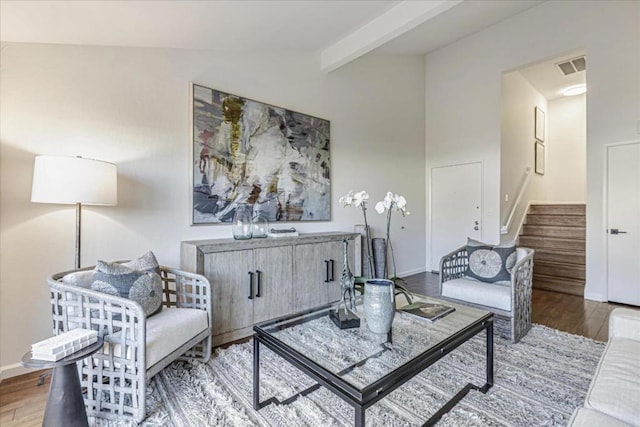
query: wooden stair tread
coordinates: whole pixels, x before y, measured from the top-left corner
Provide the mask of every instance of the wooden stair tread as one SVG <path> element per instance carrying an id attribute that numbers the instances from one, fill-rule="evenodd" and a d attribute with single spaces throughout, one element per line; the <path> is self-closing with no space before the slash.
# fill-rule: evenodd
<path id="1" fill-rule="evenodd" d="M 586 231 L 586 227 L 584 226 L 580 226 L 558 225 L 552 225 L 530 224 L 522 224 L 525 226 L 533 229 L 548 230 L 552 230 L 550 231 L 561 229 L 566 229 L 570 230 L 577 231 L 581 230 Z"/>
<path id="2" fill-rule="evenodd" d="M 545 214 L 568 215 L 586 215 L 586 204 L 535 204 L 530 206 L 529 213 L 532 214 Z"/>
<path id="3" fill-rule="evenodd" d="M 580 286 L 584 286 L 585 282 L 585 280 L 581 279 L 575 279 L 563 278 L 561 279 L 554 276 L 547 275 L 543 274 L 538 274 L 534 273 L 533 278 L 536 279 L 544 280 L 552 282 L 563 282 L 570 283 L 573 285 Z"/>
<path id="4" fill-rule="evenodd" d="M 567 250 L 569 249 L 564 250 L 560 249 L 545 248 L 541 248 L 537 250 L 536 249 L 536 254 L 542 253 L 545 254 L 556 254 L 577 255 L 583 255 L 585 254 L 585 250 Z"/>
<path id="5" fill-rule="evenodd" d="M 571 264 L 563 262 L 557 262 L 534 260 L 534 275 L 537 274 L 545 276 L 558 277 L 572 279 L 585 280 L 585 266 L 583 265 Z"/>
<path id="6" fill-rule="evenodd" d="M 586 227 L 557 225 L 540 225 L 524 224 L 521 236 L 536 236 L 549 237 L 566 238 L 580 240 L 586 240 Z"/>
<path id="7" fill-rule="evenodd" d="M 584 250 L 585 244 L 585 240 L 539 236 L 521 235 L 520 238 L 520 245 L 524 246 L 531 247 L 535 250 L 539 249 L 550 249 L 569 250 L 580 251 Z"/>
<path id="8" fill-rule="evenodd" d="M 540 213 L 538 214 L 528 214 L 526 220 L 526 225 L 560 225 L 570 227 L 586 227 L 586 215 L 571 215 L 549 214 Z"/>
<path id="9" fill-rule="evenodd" d="M 586 263 L 586 256 L 585 251 L 556 250 L 540 249 L 535 249 L 534 258 L 534 264 L 541 262 L 561 263 L 563 264 L 584 266 Z"/>
<path id="10" fill-rule="evenodd" d="M 520 238 L 540 239 L 544 239 L 556 241 L 575 241 L 575 239 L 568 238 L 554 237 L 544 236 L 528 235 L 522 234 L 521 233 Z"/>
<path id="11" fill-rule="evenodd" d="M 542 289 L 565 293 L 575 295 L 584 296 L 584 286 L 585 282 L 584 280 L 565 278 L 561 278 L 540 274 L 533 274 L 533 287 L 537 289 Z"/>

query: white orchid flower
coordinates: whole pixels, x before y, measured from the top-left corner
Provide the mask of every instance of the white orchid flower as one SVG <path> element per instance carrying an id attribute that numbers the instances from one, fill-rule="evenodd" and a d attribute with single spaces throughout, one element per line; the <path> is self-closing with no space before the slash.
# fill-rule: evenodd
<path id="1" fill-rule="evenodd" d="M 389 192 L 388 192 L 383 200 L 383 201 L 378 202 L 375 207 L 376 211 L 380 214 L 384 213 L 387 210 L 391 209 L 394 205 L 395 204 L 394 197 L 393 193 Z"/>
<path id="2" fill-rule="evenodd" d="M 381 214 L 388 210 L 395 211 L 401 211 L 404 217 L 409 214 L 406 210 L 407 201 L 403 196 L 389 192 L 388 192 L 385 197 L 383 201 L 378 202 L 375 207 L 376 211 Z"/>
<path id="3" fill-rule="evenodd" d="M 353 195 L 353 201 L 355 206 L 358 207 L 360 206 L 364 203 L 369 199 L 369 196 L 367 192 L 363 190 Z"/>
<path id="4" fill-rule="evenodd" d="M 385 209 L 389 209 L 393 206 L 394 200 L 394 198 L 393 193 L 389 192 L 388 192 L 383 201 Z"/>
<path id="5" fill-rule="evenodd" d="M 352 206 L 354 200 L 354 196 L 353 191 L 350 190 L 347 194 L 347 195 L 340 197 L 338 201 L 343 207 L 347 207 Z"/>
<path id="6" fill-rule="evenodd" d="M 406 206 L 406 199 L 402 196 L 396 195 L 395 199 L 395 203 L 397 207 L 401 210 L 405 210 Z"/>

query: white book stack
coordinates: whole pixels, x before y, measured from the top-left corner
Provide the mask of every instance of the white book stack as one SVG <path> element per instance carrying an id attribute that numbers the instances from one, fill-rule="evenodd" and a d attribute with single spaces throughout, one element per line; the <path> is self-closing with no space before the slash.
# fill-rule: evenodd
<path id="1" fill-rule="evenodd" d="M 31 345 L 32 358 L 47 361 L 57 361 L 94 343 L 97 341 L 97 331 L 82 329 L 74 329 L 60 334 Z"/>

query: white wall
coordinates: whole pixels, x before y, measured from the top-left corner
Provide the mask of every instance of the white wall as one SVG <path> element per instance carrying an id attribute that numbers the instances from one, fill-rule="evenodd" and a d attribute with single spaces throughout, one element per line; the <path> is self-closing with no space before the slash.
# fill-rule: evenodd
<path id="1" fill-rule="evenodd" d="M 119 259 L 135 257 L 152 248 L 162 264 L 178 266 L 180 240 L 232 236 L 229 225 L 189 227 L 189 178 L 189 81 L 331 120 L 332 222 L 293 224 L 302 232 L 337 230 L 351 231 L 355 223 L 363 223 L 360 211 L 342 208 L 336 203 L 339 196 L 350 190 L 368 189 L 375 204 L 389 189 L 404 195 L 413 214 L 405 219 L 394 218 L 393 233 L 399 273 L 423 272 L 425 255 L 424 128 L 424 62 L 421 56 L 366 56 L 329 75 L 320 72 L 317 56 L 307 53 L 221 53 L 197 51 L 20 44 L 2 45 L 0 88 L 1 154 L 0 293 L 0 368 L 4 377 L 16 373 L 19 359 L 32 343 L 52 334 L 47 276 L 73 267 L 74 216 L 72 207 L 29 203 L 34 155 L 39 154 L 80 155 L 114 162 L 118 165 L 119 203 L 117 207 L 86 207 L 83 211 L 83 265 L 92 265 L 96 259 Z M 384 235 L 384 218 L 371 209 L 369 217 L 376 235 Z"/>
<path id="2" fill-rule="evenodd" d="M 508 234 L 502 236 L 503 240 L 512 240 L 517 236 L 519 222 L 524 214 L 529 200 L 542 201 L 546 199 L 548 176 L 535 174 L 535 145 L 534 130 L 535 124 L 534 113 L 535 107 L 541 108 L 546 114 L 548 123 L 549 111 L 546 98 L 539 92 L 517 70 L 505 74 L 502 79 L 501 92 L 502 90 L 501 122 L 500 195 L 501 199 L 500 214 L 500 223 L 504 225 L 516 200 L 525 178 L 525 170 L 530 167 L 530 174 L 529 183 L 517 208 Z M 548 146 L 548 140 L 543 143 Z M 504 200 L 506 194 L 509 200 Z"/>
<path id="3" fill-rule="evenodd" d="M 545 142 L 547 153 L 547 159 L 545 179 L 547 188 L 546 195 L 548 201 L 581 202 L 586 202 L 586 167 L 587 163 L 586 126 L 586 94 L 574 96 L 558 98 L 548 102 L 547 129 L 548 142 Z"/>
<path id="4" fill-rule="evenodd" d="M 426 119 L 427 169 L 449 163 L 481 160 L 485 163 L 484 190 L 484 231 L 486 240 L 499 241 L 500 177 L 500 90 L 502 73 L 579 49 L 584 49 L 588 58 L 587 135 L 587 273 L 585 295 L 589 299 L 606 300 L 605 230 L 603 216 L 603 166 L 604 144 L 637 139 L 636 123 L 640 116 L 640 2 L 624 1 L 554 1 L 547 2 L 426 56 Z"/>

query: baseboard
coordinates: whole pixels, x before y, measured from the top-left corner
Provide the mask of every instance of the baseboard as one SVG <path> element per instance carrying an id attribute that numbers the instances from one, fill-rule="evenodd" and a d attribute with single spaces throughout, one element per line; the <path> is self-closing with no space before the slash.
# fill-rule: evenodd
<path id="1" fill-rule="evenodd" d="M 597 292 L 589 292 L 585 287 L 584 298 L 584 299 L 593 301 L 602 302 L 607 302 L 608 300 L 607 296 L 599 293 Z"/>
<path id="2" fill-rule="evenodd" d="M 6 365 L 0 367 L 0 382 L 5 379 L 28 373 L 33 371 L 33 369 L 23 368 L 19 362 L 14 364 Z"/>
<path id="3" fill-rule="evenodd" d="M 406 277 L 412 275 L 418 274 L 426 272 L 426 268 L 417 268 L 419 269 L 406 270 L 402 272 L 398 273 L 398 277 Z"/>

